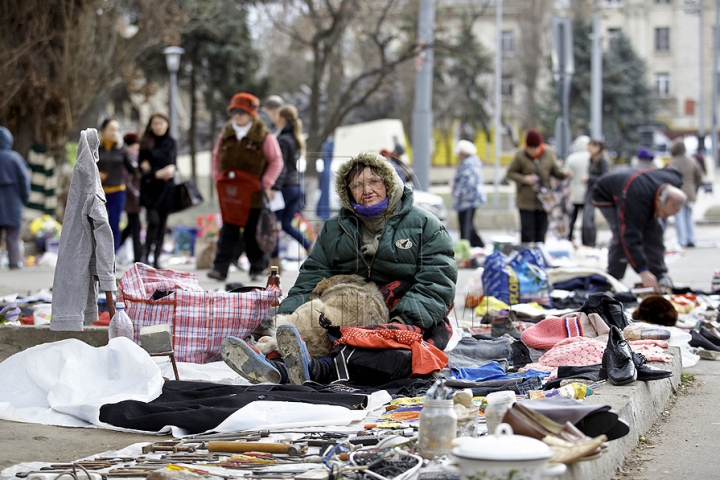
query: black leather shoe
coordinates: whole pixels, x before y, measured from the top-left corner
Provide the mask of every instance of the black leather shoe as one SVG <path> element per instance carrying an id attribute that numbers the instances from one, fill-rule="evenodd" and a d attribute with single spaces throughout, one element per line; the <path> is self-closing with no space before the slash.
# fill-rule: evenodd
<path id="1" fill-rule="evenodd" d="M 716 346 L 720 346 L 720 338 L 713 334 L 711 331 L 704 327 L 700 327 L 699 332 L 704 338 L 708 340 Z"/>
<path id="2" fill-rule="evenodd" d="M 207 273 L 207 277 L 211 278 L 216 280 L 223 281 L 226 279 L 226 275 L 224 275 L 216 270 L 212 270 Z"/>
<path id="3" fill-rule="evenodd" d="M 649 381 L 662 379 L 671 377 L 674 374 L 670 371 L 655 368 L 647 365 L 647 361 L 644 355 L 638 353 L 632 352 L 633 358 L 637 371 L 637 380 L 642 381 Z"/>
<path id="4" fill-rule="evenodd" d="M 701 347 L 707 350 L 715 351 L 720 352 L 720 346 L 716 345 L 700 333 L 694 330 L 690 331 L 692 339 L 688 342 L 690 346 L 695 347 Z"/>
<path id="5" fill-rule="evenodd" d="M 621 331 L 615 326 L 611 326 L 607 346 L 603 354 L 602 365 L 600 372 L 600 378 L 607 378 L 613 385 L 620 386 L 629 384 L 634 382 L 637 378 L 638 373 L 633 358 L 633 353 L 623 336 Z"/>

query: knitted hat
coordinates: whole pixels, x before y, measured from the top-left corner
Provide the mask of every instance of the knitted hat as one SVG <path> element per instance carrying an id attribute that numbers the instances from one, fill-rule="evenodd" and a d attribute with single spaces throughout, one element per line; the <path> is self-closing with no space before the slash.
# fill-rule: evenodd
<path id="1" fill-rule="evenodd" d="M 654 159 L 654 156 L 649 148 L 646 147 L 642 147 L 637 151 L 636 155 L 638 159 L 643 160 L 650 160 Z"/>
<path id="2" fill-rule="evenodd" d="M 455 149 L 456 154 L 474 155 L 477 153 L 477 149 L 475 145 L 471 142 L 467 140 L 461 140 L 457 142 Z"/>
<path id="3" fill-rule="evenodd" d="M 547 350 L 553 347 L 562 340 L 574 337 L 597 337 L 609 333 L 609 328 L 598 314 L 593 314 L 588 315 L 580 312 L 569 314 L 563 318 L 550 317 L 543 320 L 523 331 L 521 335 L 521 339 L 528 347 L 543 350 Z"/>
<path id="4" fill-rule="evenodd" d="M 234 95 L 227 109 L 228 114 L 230 114 L 231 110 L 236 109 L 242 110 L 254 117 L 258 117 L 258 111 L 260 104 L 259 99 L 251 94 L 242 92 Z"/>
<path id="5" fill-rule="evenodd" d="M 123 137 L 123 141 L 125 145 L 132 145 L 138 143 L 138 136 L 136 132 L 129 132 Z"/>
<path id="6" fill-rule="evenodd" d="M 633 319 L 640 320 L 657 325 L 670 326 L 675 326 L 678 319 L 678 312 L 670 301 L 659 295 L 651 295 L 644 298 L 632 315 Z"/>
<path id="7" fill-rule="evenodd" d="M 526 146 L 531 147 L 536 147 L 540 146 L 543 142 L 543 138 L 541 134 L 535 130 L 530 129 L 532 130 L 528 130 L 526 137 Z"/>

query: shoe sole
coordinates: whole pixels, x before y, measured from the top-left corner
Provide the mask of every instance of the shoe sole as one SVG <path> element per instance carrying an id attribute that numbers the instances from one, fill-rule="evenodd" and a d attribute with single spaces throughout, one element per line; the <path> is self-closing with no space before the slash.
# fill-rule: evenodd
<path id="1" fill-rule="evenodd" d="M 221 347 L 221 355 L 224 362 L 237 373 L 250 382 L 254 384 L 263 383 L 279 383 L 281 379 L 280 373 L 265 361 L 259 358 L 257 353 L 242 340 L 232 337 L 228 337 L 223 340 Z"/>
<path id="2" fill-rule="evenodd" d="M 208 272 L 207 277 L 213 279 L 220 281 L 225 281 L 227 277 L 224 277 L 218 274 L 219 275 L 214 275 Z"/>
<path id="3" fill-rule="evenodd" d="M 294 385 L 301 385 L 310 379 L 307 360 L 309 357 L 306 347 L 299 337 L 296 329 L 286 325 L 282 325 L 277 328 L 276 337 L 278 348 L 284 361 L 288 376 L 289 382 Z"/>

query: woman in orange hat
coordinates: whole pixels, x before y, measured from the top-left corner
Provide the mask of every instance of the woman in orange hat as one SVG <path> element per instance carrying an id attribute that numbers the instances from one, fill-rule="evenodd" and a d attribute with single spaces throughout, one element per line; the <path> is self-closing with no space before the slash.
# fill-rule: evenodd
<path id="1" fill-rule="evenodd" d="M 242 92 L 234 95 L 227 109 L 230 119 L 224 126 L 213 151 L 213 178 L 217 181 L 225 171 L 238 171 L 256 178 L 267 195 L 268 199 L 272 199 L 273 194 L 271 189 L 283 169 L 283 161 L 279 144 L 264 122 L 258 117 L 259 101 L 254 95 Z M 262 190 L 252 194 L 249 212 L 245 225 L 230 224 L 224 218 L 219 238 L 217 252 L 213 268 L 207 275 L 211 278 L 222 281 L 226 279 L 229 266 L 237 257 L 236 248 L 240 240 L 240 228 L 244 225 L 243 236 L 247 256 L 250 263 L 249 280 L 254 281 L 259 279 L 267 265 L 267 256 L 259 247 L 256 240 L 256 226 L 263 203 Z"/>

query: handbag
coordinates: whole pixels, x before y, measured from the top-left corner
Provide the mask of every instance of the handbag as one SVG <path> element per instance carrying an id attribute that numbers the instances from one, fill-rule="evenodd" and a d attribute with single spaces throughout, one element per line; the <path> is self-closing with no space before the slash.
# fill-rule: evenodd
<path id="1" fill-rule="evenodd" d="M 261 189 L 259 178 L 251 173 L 240 170 L 226 170 L 221 172 L 215 183 L 217 188 L 218 196 L 223 223 L 241 227 L 245 227 L 248 220 L 251 208 L 253 195 Z"/>
<path id="2" fill-rule="evenodd" d="M 193 179 L 182 180 L 178 170 L 176 170 L 175 179 L 175 186 L 172 198 L 172 204 L 169 213 L 177 213 L 198 205 L 205 201 Z"/>
<path id="3" fill-rule="evenodd" d="M 274 212 L 270 209 L 267 195 L 263 191 L 263 206 L 260 211 L 256 228 L 255 236 L 257 244 L 261 251 L 268 254 L 272 253 L 275 249 L 277 245 L 279 231 L 277 223 L 277 218 Z"/>

